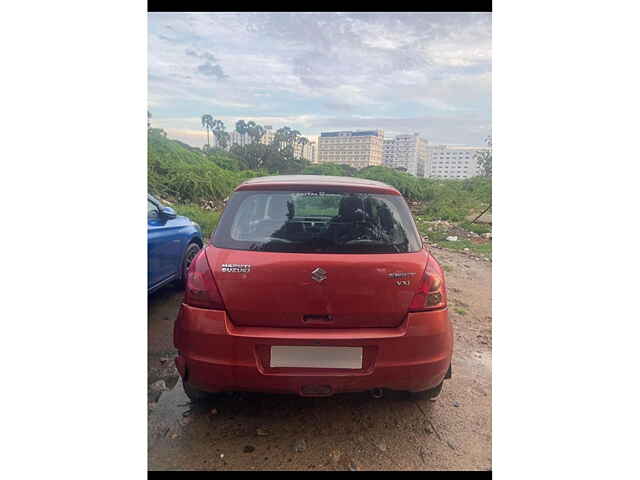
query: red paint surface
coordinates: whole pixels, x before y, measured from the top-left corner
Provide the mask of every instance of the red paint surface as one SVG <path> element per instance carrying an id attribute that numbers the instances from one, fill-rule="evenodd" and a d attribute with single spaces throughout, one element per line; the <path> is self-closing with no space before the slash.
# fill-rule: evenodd
<path id="1" fill-rule="evenodd" d="M 301 389 L 306 385 L 330 385 L 332 393 L 367 390 L 378 387 L 398 390 L 419 391 L 434 387 L 442 381 L 450 364 L 453 344 L 452 330 L 446 309 L 429 312 L 409 313 L 397 328 L 315 329 L 293 328 L 245 327 L 235 326 L 224 311 L 200 309 L 182 304 L 176 321 L 174 335 L 175 344 L 180 353 L 179 361 L 184 363 L 188 372 L 188 382 L 197 388 L 209 391 L 257 391 L 301 394 Z M 271 345 L 363 346 L 363 370 L 280 368 L 269 368 L 270 349 Z"/>
<path id="2" fill-rule="evenodd" d="M 206 298 L 192 304 L 211 307 L 202 308 L 182 303 L 174 330 L 174 343 L 179 352 L 176 364 L 182 377 L 195 388 L 207 391 L 253 391 L 318 395 L 383 388 L 398 390 L 420 391 L 435 387 L 442 381 L 450 365 L 453 347 L 453 333 L 446 306 L 446 290 L 443 270 L 426 249 L 411 253 L 377 254 L 342 254 L 284 253 L 222 249 L 209 244 L 190 267 L 193 289 L 202 289 L 193 298 Z M 270 347 L 277 346 L 346 346 L 363 348 L 363 366 L 360 370 L 309 368 L 270 368 Z M 277 189 L 290 188 L 328 191 L 332 189 L 399 194 L 396 189 L 380 183 L 340 179 L 335 177 L 270 177 L 248 181 L 236 189 Z M 419 311 L 429 289 L 423 281 L 430 274 L 442 277 L 442 302 L 432 307 L 438 310 Z M 250 272 L 222 272 L 222 264 L 250 265 Z M 310 273 L 319 267 L 327 272 L 326 280 L 316 283 Z M 395 278 L 388 275 L 403 272 L 410 276 Z M 411 308 L 412 302 L 421 289 L 425 290 Z"/>
<path id="3" fill-rule="evenodd" d="M 423 250 L 413 253 L 362 255 L 257 252 L 223 249 L 208 245 L 205 252 L 211 270 L 222 295 L 226 309 L 234 324 L 241 326 L 260 326 L 310 328 L 309 317 L 318 316 L 326 318 L 325 322 L 313 322 L 313 328 L 345 328 L 396 327 L 402 322 L 419 285 L 428 257 L 427 252 Z M 251 271 L 247 273 L 222 273 L 222 264 L 251 264 Z M 311 273 L 317 266 L 327 271 L 327 279 L 319 283 L 312 279 Z M 404 272 L 414 274 L 401 280 L 409 280 L 408 286 L 398 286 L 396 282 L 400 279 L 388 277 L 391 273 Z"/>

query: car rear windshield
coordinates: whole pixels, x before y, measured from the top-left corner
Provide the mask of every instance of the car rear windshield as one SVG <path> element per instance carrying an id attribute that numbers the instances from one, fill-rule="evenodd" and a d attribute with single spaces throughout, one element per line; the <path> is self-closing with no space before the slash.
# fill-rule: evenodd
<path id="1" fill-rule="evenodd" d="M 229 200 L 213 238 L 215 247 L 244 250 L 301 253 L 406 253 L 420 250 L 422 245 L 406 203 L 401 196 L 370 193 L 282 191 L 244 191 L 235 192 Z"/>

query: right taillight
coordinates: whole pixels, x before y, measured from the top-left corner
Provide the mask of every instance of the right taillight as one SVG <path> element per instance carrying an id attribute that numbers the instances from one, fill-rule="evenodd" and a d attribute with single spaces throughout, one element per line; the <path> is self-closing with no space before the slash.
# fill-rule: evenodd
<path id="1" fill-rule="evenodd" d="M 184 303 L 190 306 L 209 309 L 224 309 L 222 298 L 214 278 L 208 264 L 205 249 L 202 249 L 193 260 L 188 269 L 185 285 L 185 296 Z"/>
<path id="2" fill-rule="evenodd" d="M 432 256 L 428 261 L 419 288 L 414 297 L 409 307 L 409 311 L 420 311 L 440 309 L 445 307 L 447 303 L 445 281 L 443 271 Z"/>

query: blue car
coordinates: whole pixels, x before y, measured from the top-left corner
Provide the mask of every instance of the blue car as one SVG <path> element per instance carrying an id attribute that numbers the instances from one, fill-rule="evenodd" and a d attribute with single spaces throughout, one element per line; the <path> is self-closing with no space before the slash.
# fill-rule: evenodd
<path id="1" fill-rule="evenodd" d="M 152 196 L 148 194 L 148 292 L 150 293 L 171 282 L 176 281 L 182 283 L 186 272 L 191 262 L 203 245 L 202 234 L 200 226 L 186 217 L 177 215 L 174 209 L 163 205 Z"/>

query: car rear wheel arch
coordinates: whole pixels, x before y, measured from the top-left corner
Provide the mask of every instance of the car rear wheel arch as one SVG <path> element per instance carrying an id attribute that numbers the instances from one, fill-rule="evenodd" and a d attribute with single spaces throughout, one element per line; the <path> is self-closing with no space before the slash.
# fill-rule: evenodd
<path id="1" fill-rule="evenodd" d="M 189 242 L 186 247 L 182 258 L 180 264 L 180 268 L 178 273 L 178 277 L 179 281 L 184 282 L 186 270 L 185 265 L 186 260 L 191 256 L 191 260 L 203 246 L 201 241 L 197 238 L 192 238 Z"/>

